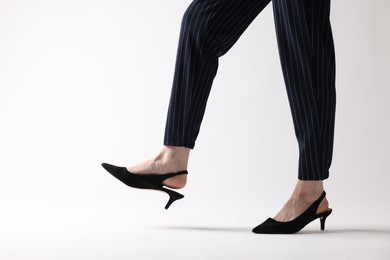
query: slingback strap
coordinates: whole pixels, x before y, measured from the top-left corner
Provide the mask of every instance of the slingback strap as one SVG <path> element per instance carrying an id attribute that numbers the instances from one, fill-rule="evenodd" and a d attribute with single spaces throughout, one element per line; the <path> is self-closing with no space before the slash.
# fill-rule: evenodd
<path id="1" fill-rule="evenodd" d="M 317 211 L 318 208 L 320 204 L 325 197 L 326 196 L 326 192 L 324 190 L 323 192 L 319 198 L 310 206 L 310 209 L 313 210 Z"/>

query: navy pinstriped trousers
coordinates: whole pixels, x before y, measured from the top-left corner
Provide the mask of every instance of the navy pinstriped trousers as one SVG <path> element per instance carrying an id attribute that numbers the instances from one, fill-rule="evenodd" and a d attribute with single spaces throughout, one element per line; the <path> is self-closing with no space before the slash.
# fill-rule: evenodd
<path id="1" fill-rule="evenodd" d="M 332 159 L 335 113 L 336 100 L 335 83 L 335 58 L 332 32 L 329 19 L 330 11 L 330 0 L 272 0 L 279 53 L 296 135 L 299 147 L 299 156 L 298 179 L 305 180 L 323 180 L 329 177 L 329 169 Z M 218 68 L 218 58 L 225 54 L 234 44 L 259 13 L 268 5 L 271 0 L 193 0 L 183 16 L 180 33 L 173 84 L 169 106 L 164 138 L 164 145 L 187 147 L 193 149 L 200 129 L 212 83 Z"/>

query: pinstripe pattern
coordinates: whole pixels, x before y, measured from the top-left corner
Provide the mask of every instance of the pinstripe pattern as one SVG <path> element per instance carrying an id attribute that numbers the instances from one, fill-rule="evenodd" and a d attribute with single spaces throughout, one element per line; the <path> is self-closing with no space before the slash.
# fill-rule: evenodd
<path id="1" fill-rule="evenodd" d="M 322 180 L 328 178 L 332 157 L 336 99 L 335 86 L 335 58 L 332 34 L 329 18 L 330 8 L 330 0 L 273 0 L 274 15 L 280 58 L 296 134 L 299 146 L 299 163 L 298 178 L 302 180 Z M 234 44 L 250 24 L 271 0 L 194 0 L 189 6 L 183 16 L 180 33 L 174 77 L 165 130 L 164 145 L 181 146 L 193 149 L 199 132 L 212 84 L 218 68 L 218 58 L 224 55 Z"/>

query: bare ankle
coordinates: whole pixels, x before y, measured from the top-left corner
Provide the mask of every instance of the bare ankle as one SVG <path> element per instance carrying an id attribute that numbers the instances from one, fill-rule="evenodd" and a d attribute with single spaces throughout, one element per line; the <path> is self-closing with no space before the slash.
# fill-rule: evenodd
<path id="1" fill-rule="evenodd" d="M 188 167 L 187 166 L 188 160 L 189 158 L 190 148 L 174 146 L 164 146 L 162 150 L 160 152 L 155 159 L 167 162 L 169 161 L 174 162 L 182 166 Z"/>
<path id="2" fill-rule="evenodd" d="M 188 157 L 191 149 L 186 147 L 178 146 L 167 146 L 165 144 L 161 151 L 161 153 L 165 155 L 165 156 L 174 157 L 184 158 Z"/>
<path id="3" fill-rule="evenodd" d="M 315 198 L 318 196 L 320 196 L 324 189 L 323 185 L 323 181 L 308 181 L 298 180 L 297 184 L 293 193 L 294 197 L 301 199 L 310 198 Z"/>

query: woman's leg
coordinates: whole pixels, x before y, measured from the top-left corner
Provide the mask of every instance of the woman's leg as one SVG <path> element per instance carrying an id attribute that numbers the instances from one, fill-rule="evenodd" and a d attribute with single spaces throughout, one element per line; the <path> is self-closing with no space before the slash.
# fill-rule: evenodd
<path id="1" fill-rule="evenodd" d="M 271 0 L 194 0 L 187 9 L 183 15 L 177 53 L 175 70 L 166 124 L 163 147 L 159 154 L 154 158 L 127 169 L 135 173 L 167 173 L 186 169 L 190 150 L 194 148 L 196 138 L 197 138 L 205 110 L 207 101 L 213 81 L 218 69 L 218 58 L 225 54 L 234 44 L 259 13 L 266 7 Z M 180 188 L 184 186 L 186 181 L 186 174 L 165 180 L 164 184 L 173 188 Z"/>
<path id="2" fill-rule="evenodd" d="M 218 69 L 218 58 L 225 54 L 234 44 L 254 19 L 271 0 L 194 0 L 185 13 L 183 17 L 178 50 L 177 55 L 176 66 L 168 112 L 164 140 L 164 145 L 181 146 L 187 147 L 193 149 L 198 135 L 205 110 L 207 101 L 213 81 Z"/>
<path id="3" fill-rule="evenodd" d="M 314 201 L 320 196 L 323 190 L 323 185 L 322 181 L 328 178 L 332 157 L 336 99 L 335 84 L 335 57 L 331 26 L 329 21 L 330 9 L 330 0 L 273 0 L 274 14 L 280 57 L 296 134 L 299 146 L 299 161 L 298 182 L 290 199 L 275 218 L 284 221 L 290 220 L 296 217 L 301 213 Z M 318 211 L 324 211 L 329 206 L 325 198 Z"/>

